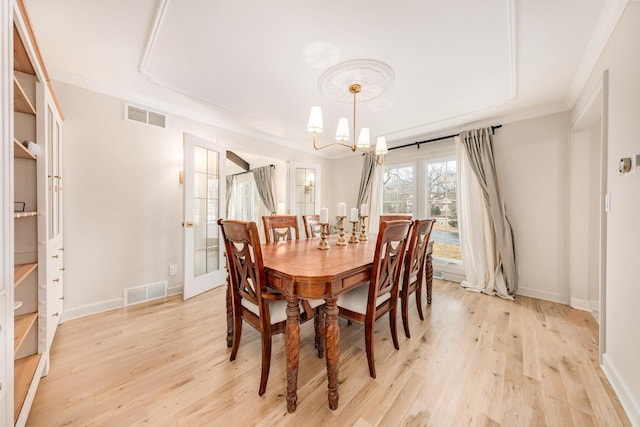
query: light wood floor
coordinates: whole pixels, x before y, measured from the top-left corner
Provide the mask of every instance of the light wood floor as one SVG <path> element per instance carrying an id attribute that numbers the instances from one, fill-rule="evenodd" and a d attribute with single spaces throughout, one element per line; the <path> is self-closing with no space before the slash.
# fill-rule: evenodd
<path id="1" fill-rule="evenodd" d="M 464 291 L 456 283 L 434 280 L 434 304 L 426 310 L 426 321 L 420 322 L 414 305 L 410 306 L 412 339 L 405 338 L 399 321 L 400 351 L 393 350 L 386 315 L 377 323 L 375 337 L 377 380 L 370 379 L 364 349 L 363 326 L 341 322 L 340 407 L 332 412 L 327 406 L 325 363 L 314 353 L 312 321 L 302 326 L 298 398 L 298 410 L 293 414 L 286 413 L 286 389 L 283 335 L 274 338 L 271 372 L 265 396 L 258 397 L 260 365 L 259 334 L 245 325 L 237 360 L 231 363 L 225 341 L 225 311 L 224 288 L 219 288 L 185 302 L 175 298 L 66 322 L 58 330 L 52 349 L 50 374 L 40 383 L 27 425 L 97 425 L 120 426 L 136 425 L 229 426 L 269 425 L 410 426 L 522 425 L 551 426 L 625 426 L 630 424 L 598 364 L 597 326 L 591 315 L 562 305 L 520 296 L 515 302 Z"/>

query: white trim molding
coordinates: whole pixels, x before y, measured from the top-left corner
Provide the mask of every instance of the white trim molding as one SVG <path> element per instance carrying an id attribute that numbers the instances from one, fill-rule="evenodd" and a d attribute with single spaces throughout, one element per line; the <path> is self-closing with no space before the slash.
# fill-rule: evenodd
<path id="1" fill-rule="evenodd" d="M 579 95 L 583 89 L 599 58 L 613 32 L 627 5 L 630 0 L 621 0 L 617 1 L 608 1 L 604 3 L 603 10 L 594 32 L 586 48 L 566 97 L 565 102 L 568 108 L 573 107 Z"/>
<path id="2" fill-rule="evenodd" d="M 523 287 L 519 287 L 517 290 L 516 295 L 525 296 L 558 303 L 569 305 L 570 300 L 568 295 L 564 295 L 552 292 L 529 288 Z"/>
<path id="3" fill-rule="evenodd" d="M 605 375 L 621 403 L 630 421 L 633 426 L 640 426 L 640 402 L 635 401 L 626 384 L 623 378 L 622 378 L 609 357 L 608 358 L 606 353 L 602 356 L 603 362 L 601 367 Z"/>

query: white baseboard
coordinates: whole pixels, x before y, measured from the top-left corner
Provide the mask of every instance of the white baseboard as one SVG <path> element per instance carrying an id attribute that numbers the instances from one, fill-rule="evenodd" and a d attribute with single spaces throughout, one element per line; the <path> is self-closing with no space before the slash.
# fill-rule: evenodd
<path id="1" fill-rule="evenodd" d="M 118 308 L 123 307 L 123 297 L 113 299 L 99 302 L 64 310 L 64 317 L 65 321 L 87 316 L 100 313 Z"/>
<path id="2" fill-rule="evenodd" d="M 584 311 L 592 311 L 592 307 L 591 309 L 592 304 L 590 300 L 579 299 L 575 298 L 571 298 L 570 301 L 570 305 L 572 308 Z"/>
<path id="3" fill-rule="evenodd" d="M 555 293 L 528 288 L 519 287 L 516 292 L 517 295 L 525 296 L 540 299 L 559 303 L 569 305 L 569 298 L 567 295 L 563 295 Z"/>
<path id="4" fill-rule="evenodd" d="M 183 293 L 183 285 L 176 285 L 178 286 L 169 287 L 168 290 L 168 296 L 171 296 L 181 294 Z"/>
<path id="5" fill-rule="evenodd" d="M 614 390 L 622 405 L 630 421 L 633 426 L 640 427 L 640 403 L 634 400 L 623 379 L 605 352 L 603 356 L 603 363 L 601 366 L 606 377 Z"/>

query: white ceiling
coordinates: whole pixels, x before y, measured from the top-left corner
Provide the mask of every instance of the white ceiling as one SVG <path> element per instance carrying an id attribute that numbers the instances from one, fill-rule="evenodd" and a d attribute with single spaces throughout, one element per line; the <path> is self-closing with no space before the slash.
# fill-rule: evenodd
<path id="1" fill-rule="evenodd" d="M 496 124 L 501 120 L 570 109 L 626 3 L 618 1 L 571 0 L 404 0 L 400 2 L 365 0 L 310 2 L 288 0 L 256 1 L 168 0 L 25 0 L 46 63 L 53 78 L 172 110 L 200 107 L 200 117 L 209 117 L 216 124 L 283 143 L 308 148 L 311 140 L 305 128 L 311 105 L 323 106 L 325 129 L 323 140 L 330 141 L 339 116 L 352 117 L 352 106 L 322 97 L 317 87 L 318 78 L 326 68 L 344 60 L 373 59 L 387 63 L 394 69 L 395 79 L 388 91 L 379 98 L 358 105 L 358 125 L 371 127 L 371 136 L 385 135 L 391 146 L 481 122 Z"/>

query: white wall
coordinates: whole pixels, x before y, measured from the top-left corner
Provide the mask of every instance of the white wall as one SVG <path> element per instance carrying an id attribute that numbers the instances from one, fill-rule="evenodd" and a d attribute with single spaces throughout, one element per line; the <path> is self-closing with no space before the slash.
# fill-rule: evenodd
<path id="1" fill-rule="evenodd" d="M 638 273 L 640 232 L 640 172 L 623 175 L 617 175 L 617 161 L 623 157 L 630 157 L 640 151 L 640 2 L 628 2 L 626 9 L 588 81 L 573 111 L 576 116 L 600 80 L 604 70 L 609 69 L 608 132 L 608 174 L 607 178 L 608 192 L 611 196 L 611 209 L 607 216 L 606 309 L 606 348 L 603 363 L 604 371 L 617 393 L 634 425 L 640 425 L 640 336 L 637 331 L 640 320 L 640 281 Z"/>
<path id="2" fill-rule="evenodd" d="M 55 88 L 65 114 L 64 128 L 64 177 L 65 317 L 71 318 L 122 306 L 122 289 L 166 280 L 173 291 L 180 291 L 183 271 L 182 213 L 183 195 L 178 179 L 182 164 L 182 149 L 183 131 L 210 140 L 217 140 L 239 155 L 246 152 L 261 158 L 264 164 L 276 163 L 277 196 L 279 201 L 286 201 L 286 161 L 321 162 L 323 169 L 323 188 L 331 188 L 327 177 L 331 177 L 331 162 L 277 145 L 236 134 L 174 115 L 168 116 L 166 129 L 123 120 L 123 100 L 57 82 Z M 168 264 L 178 264 L 177 276 L 168 276 Z"/>
<path id="3" fill-rule="evenodd" d="M 569 115 L 565 112 L 507 124 L 496 131 L 494 139 L 494 156 L 502 195 L 512 224 L 515 240 L 519 294 L 560 302 L 567 303 L 569 294 L 567 283 L 567 251 L 566 236 L 568 176 L 567 172 L 568 156 L 568 133 Z"/>

